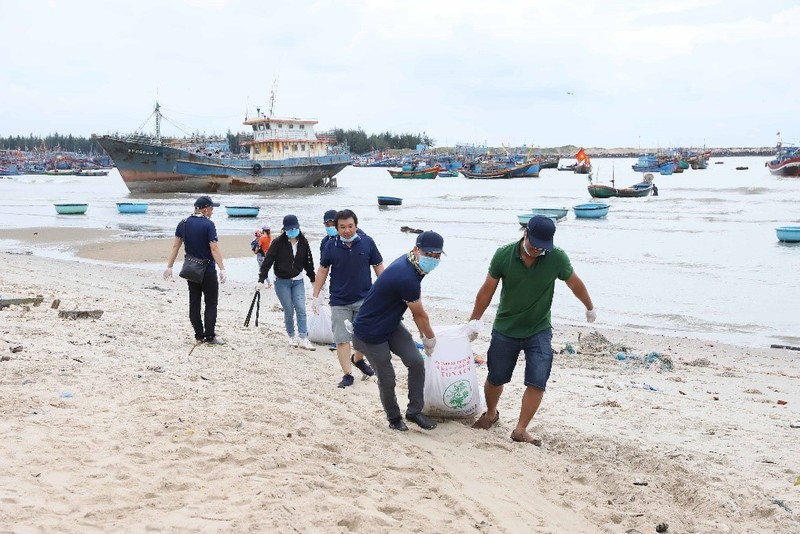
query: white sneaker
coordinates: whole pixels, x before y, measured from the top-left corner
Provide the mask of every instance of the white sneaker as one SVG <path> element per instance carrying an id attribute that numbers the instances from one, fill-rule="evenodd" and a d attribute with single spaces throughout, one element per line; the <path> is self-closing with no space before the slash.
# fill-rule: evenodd
<path id="1" fill-rule="evenodd" d="M 288 343 L 290 347 L 295 347 L 299 344 L 297 344 L 297 339 L 293 336 L 288 336 Z"/>
<path id="2" fill-rule="evenodd" d="M 309 350 L 316 350 L 316 347 L 310 342 L 308 338 L 301 338 L 300 341 L 299 346 L 302 348 Z"/>

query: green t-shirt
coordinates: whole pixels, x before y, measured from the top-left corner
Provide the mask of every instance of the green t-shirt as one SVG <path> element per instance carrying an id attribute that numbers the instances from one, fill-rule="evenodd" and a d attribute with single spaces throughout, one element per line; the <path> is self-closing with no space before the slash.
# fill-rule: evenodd
<path id="1" fill-rule="evenodd" d="M 490 262 L 489 273 L 491 277 L 502 281 L 500 300 L 494 323 L 494 329 L 507 336 L 517 338 L 526 338 L 551 328 L 551 309 L 556 279 L 567 280 L 574 272 L 566 252 L 557 247 L 541 256 L 537 260 L 530 268 L 526 267 L 521 258 L 519 248 L 520 240 L 498 248 Z"/>

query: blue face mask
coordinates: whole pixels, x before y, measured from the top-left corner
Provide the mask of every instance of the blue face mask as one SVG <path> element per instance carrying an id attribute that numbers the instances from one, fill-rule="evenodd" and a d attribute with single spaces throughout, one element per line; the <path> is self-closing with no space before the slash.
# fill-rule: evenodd
<path id="1" fill-rule="evenodd" d="M 417 262 L 419 267 L 425 274 L 429 273 L 437 267 L 440 262 L 440 259 L 422 255 L 421 254 Z"/>
<path id="2" fill-rule="evenodd" d="M 297 229 L 289 229 L 291 230 L 286 230 L 286 235 L 291 239 L 296 239 L 299 235 L 301 230 Z"/>
<path id="3" fill-rule="evenodd" d="M 354 242 L 360 240 L 360 236 L 357 234 L 355 234 L 349 238 L 341 237 L 340 235 L 340 239 L 342 242 L 349 243 Z"/>
<path id="4" fill-rule="evenodd" d="M 335 237 L 338 233 L 336 228 L 334 227 L 327 227 L 325 228 L 326 234 L 330 237 Z"/>

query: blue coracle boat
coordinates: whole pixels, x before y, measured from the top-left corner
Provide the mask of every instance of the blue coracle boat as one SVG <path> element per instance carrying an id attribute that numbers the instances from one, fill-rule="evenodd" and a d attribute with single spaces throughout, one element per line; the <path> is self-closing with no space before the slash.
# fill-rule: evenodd
<path id="1" fill-rule="evenodd" d="M 397 206 L 402 205 L 402 198 L 397 197 L 385 196 L 378 196 L 378 204 L 381 206 Z"/>
<path id="2" fill-rule="evenodd" d="M 229 217 L 257 217 L 261 208 L 254 206 L 226 206 L 226 212 Z"/>
<path id="3" fill-rule="evenodd" d="M 54 204 L 57 214 L 85 214 L 89 205 L 85 203 L 65 203 L 63 204 Z"/>
<path id="4" fill-rule="evenodd" d="M 118 202 L 117 206 L 119 213 L 124 213 L 128 214 L 133 213 L 139 214 L 146 213 L 148 209 L 148 203 L 140 202 Z"/>
<path id="5" fill-rule="evenodd" d="M 590 218 L 595 219 L 605 217 L 608 213 L 610 206 L 609 204 L 599 203 L 586 203 L 573 206 L 573 210 L 575 214 L 576 218 Z"/>
<path id="6" fill-rule="evenodd" d="M 800 242 L 800 226 L 786 226 L 784 227 L 777 227 L 776 232 L 778 240 L 784 242 Z"/>

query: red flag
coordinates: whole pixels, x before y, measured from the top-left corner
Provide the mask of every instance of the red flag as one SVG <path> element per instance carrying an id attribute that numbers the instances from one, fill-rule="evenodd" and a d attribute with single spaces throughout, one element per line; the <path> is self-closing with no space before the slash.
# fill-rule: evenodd
<path id="1" fill-rule="evenodd" d="M 580 148 L 580 149 L 575 156 L 576 160 L 579 162 L 583 162 L 586 158 L 587 157 L 583 148 Z"/>

